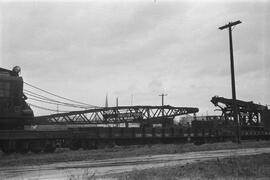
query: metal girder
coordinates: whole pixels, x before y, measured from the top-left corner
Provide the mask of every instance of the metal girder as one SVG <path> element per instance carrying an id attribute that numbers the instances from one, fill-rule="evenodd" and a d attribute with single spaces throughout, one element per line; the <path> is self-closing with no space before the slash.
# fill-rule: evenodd
<path id="1" fill-rule="evenodd" d="M 46 116 L 41 116 L 35 117 L 34 121 L 30 122 L 30 124 L 73 124 L 103 124 L 126 123 L 140 123 L 149 121 L 154 122 L 152 121 L 168 118 L 173 118 L 176 116 L 188 114 L 192 113 L 196 113 L 200 110 L 198 108 L 188 107 L 175 107 L 166 105 L 168 106 L 128 106 L 110 107 L 94 109 L 91 109 L 83 111 L 74 111 L 66 113 L 62 113 L 54 114 Z"/>
<path id="2" fill-rule="evenodd" d="M 240 124 L 241 125 L 245 126 L 248 125 L 259 125 L 260 121 L 261 118 L 260 118 L 262 111 L 269 109 L 267 107 L 259 104 L 256 104 L 251 101 L 248 101 L 236 100 L 237 109 L 239 114 Z M 219 107 L 222 112 L 222 114 L 228 121 L 228 119 L 232 119 L 233 115 L 233 100 L 222 97 L 215 96 L 213 97 L 212 97 L 211 101 L 215 106 Z"/>

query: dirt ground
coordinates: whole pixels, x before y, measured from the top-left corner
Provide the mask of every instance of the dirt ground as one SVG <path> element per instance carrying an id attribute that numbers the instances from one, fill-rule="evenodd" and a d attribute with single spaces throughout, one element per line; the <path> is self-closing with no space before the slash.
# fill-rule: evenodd
<path id="1" fill-rule="evenodd" d="M 72 151 L 65 149 L 57 149 L 56 153 L 48 154 L 43 153 L 37 154 L 27 153 L 29 154 L 19 154 L 17 153 L 9 155 L 5 155 L 0 153 L 0 167 L 7 167 L 25 165 L 41 165 L 54 163 L 59 162 L 66 162 L 88 160 L 100 160 L 114 158 L 127 157 L 149 155 L 168 154 L 183 153 L 188 152 L 203 151 L 225 149 L 232 149 L 251 148 L 270 147 L 270 141 L 244 141 L 240 144 L 230 142 L 218 143 L 198 145 L 190 144 L 165 144 L 147 145 L 125 146 L 120 146 L 112 148 L 101 149 L 95 150 L 84 150 Z"/>
<path id="2" fill-rule="evenodd" d="M 93 175 L 100 178 L 108 177 L 112 178 L 114 174 L 130 172 L 134 170 L 140 170 L 163 167 L 184 165 L 200 161 L 204 161 L 219 158 L 235 156 L 253 155 L 265 153 L 270 153 L 270 141 L 247 141 L 239 145 L 231 142 L 224 143 L 206 144 L 200 146 L 196 146 L 192 144 L 179 144 L 175 145 L 171 144 L 164 145 L 142 146 L 138 146 L 118 147 L 109 149 L 93 150 L 85 151 L 81 150 L 77 151 L 71 151 L 63 149 L 53 154 L 27 154 L 23 155 L 19 154 L 7 155 L 1 155 L 0 164 L 0 177 L 5 177 L 5 179 L 67 179 L 72 176 L 74 177 L 78 177 L 83 174 Z"/>
<path id="3" fill-rule="evenodd" d="M 184 165 L 169 166 L 165 166 L 160 168 L 153 168 L 141 170 L 134 170 L 130 172 L 118 174 L 114 176 L 118 180 L 165 180 L 188 179 L 198 180 L 205 179 L 220 179 L 229 180 L 236 179 L 251 180 L 255 179 L 266 180 L 270 179 L 270 154 L 261 154 L 257 155 L 237 156 L 233 156 L 222 158 L 217 158 L 209 160 L 203 160 L 195 163 L 191 163 Z"/>
<path id="4" fill-rule="evenodd" d="M 8 167 L 4 167 L 0 168 L 0 176 L 6 179 L 56 179 L 61 180 L 67 179 L 71 176 L 78 176 L 78 177 L 86 172 L 91 173 L 97 178 L 109 178 L 116 174 L 130 172 L 134 170 L 141 170 L 153 168 L 169 167 L 170 166 L 172 167 L 181 165 L 182 166 L 196 162 L 210 160 L 218 158 L 220 159 L 228 157 L 235 157 L 268 153 L 270 154 L 270 147 L 266 148 L 255 148 L 237 149 L 231 150 L 229 149 L 225 150 L 203 151 L 183 153 L 169 154 L 156 155 L 142 156 L 133 157 L 117 158 L 102 160 L 96 160 L 78 161 L 68 162 L 54 163 L 46 165 L 22 166 Z"/>

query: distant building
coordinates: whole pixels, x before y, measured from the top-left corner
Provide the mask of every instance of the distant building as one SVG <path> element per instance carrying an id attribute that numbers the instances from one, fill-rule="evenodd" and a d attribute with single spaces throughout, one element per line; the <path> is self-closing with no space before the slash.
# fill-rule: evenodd
<path id="1" fill-rule="evenodd" d="M 186 126 L 190 126 L 192 121 L 196 118 L 195 117 L 190 115 L 186 115 L 186 116 L 180 118 L 179 123 L 181 125 Z"/>
<path id="2" fill-rule="evenodd" d="M 197 115 L 196 120 L 224 120 L 224 117 L 223 116 L 215 115 L 210 115 L 206 116 L 198 116 Z"/>
<path id="3" fill-rule="evenodd" d="M 186 115 L 188 116 L 181 117 L 179 121 L 179 124 L 186 126 L 192 125 L 191 124 L 191 122 L 195 120 L 205 121 L 212 120 L 225 120 L 223 119 L 225 118 L 218 115 L 199 116 L 196 116 Z"/>

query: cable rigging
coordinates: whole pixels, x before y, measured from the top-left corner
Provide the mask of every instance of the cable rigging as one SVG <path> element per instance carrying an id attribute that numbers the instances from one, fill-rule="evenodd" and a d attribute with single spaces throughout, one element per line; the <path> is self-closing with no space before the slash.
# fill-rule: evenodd
<path id="1" fill-rule="evenodd" d="M 40 106 L 30 103 L 28 103 L 29 105 L 39 109 L 50 111 L 57 112 L 64 112 L 62 113 L 66 112 L 70 112 L 68 111 L 64 111 L 56 110 L 48 108 L 47 108 Z"/>
<path id="2" fill-rule="evenodd" d="M 91 108 L 92 107 L 85 106 L 74 104 L 67 103 L 60 101 L 56 101 L 58 100 L 51 99 L 45 96 L 40 95 L 36 93 L 32 92 L 28 90 L 24 90 L 26 95 L 31 96 L 27 98 L 33 100 L 42 102 L 52 104 L 65 106 L 70 107 L 75 107 L 85 109 Z"/>
<path id="3" fill-rule="evenodd" d="M 86 109 L 85 107 L 76 106 L 70 105 L 61 104 L 56 102 L 52 102 L 44 100 L 33 98 L 29 97 L 28 99 L 39 102 L 44 103 L 55 105 L 59 105 L 69 107 L 79 108 Z"/>
<path id="4" fill-rule="evenodd" d="M 64 102 L 59 100 L 53 99 L 31 91 L 26 89 L 24 89 L 24 92 L 28 97 L 29 95 L 28 99 L 34 101 L 49 104 L 53 105 L 57 105 L 57 110 L 41 106 L 31 103 L 27 103 L 30 105 L 36 108 L 49 111 L 58 112 L 71 112 L 69 111 L 62 111 L 64 110 L 59 111 L 58 106 L 61 105 L 59 106 L 86 109 L 96 108 L 99 106 L 96 106 L 73 100 L 71 99 L 60 96 L 53 93 L 37 87 L 26 82 L 23 83 L 35 89 L 43 92 L 58 98 L 63 99 L 70 102 L 74 102 L 72 103 Z"/>
<path id="5" fill-rule="evenodd" d="M 41 91 L 56 97 L 67 100 L 68 101 L 80 104 L 85 106 L 89 106 L 95 108 L 99 106 L 96 106 L 92 105 L 77 101 L 67 98 L 60 96 L 50 92 L 37 87 L 26 82 L 23 83 L 33 88 Z"/>

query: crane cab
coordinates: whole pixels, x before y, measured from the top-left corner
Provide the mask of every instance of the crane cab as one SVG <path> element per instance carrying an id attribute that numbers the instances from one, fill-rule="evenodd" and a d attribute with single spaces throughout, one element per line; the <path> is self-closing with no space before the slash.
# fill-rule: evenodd
<path id="1" fill-rule="evenodd" d="M 19 76 L 20 68 L 17 66 L 15 66 L 12 71 L 6 69 L 0 68 L 0 129 L 19 129 L 23 128 L 24 125 L 27 120 L 33 118 L 33 112 L 30 107 L 29 107 L 25 101 L 25 97 L 23 93 L 23 81 L 22 77 Z"/>

